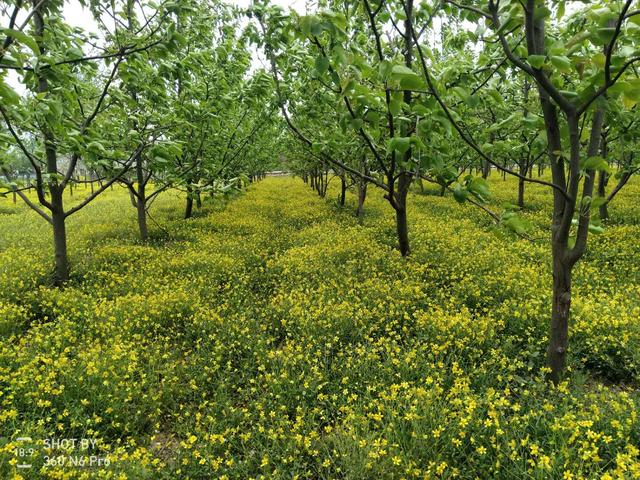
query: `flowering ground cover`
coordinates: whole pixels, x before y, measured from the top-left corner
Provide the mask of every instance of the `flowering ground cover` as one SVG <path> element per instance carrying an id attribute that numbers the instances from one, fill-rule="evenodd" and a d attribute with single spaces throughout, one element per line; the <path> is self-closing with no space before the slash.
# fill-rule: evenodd
<path id="1" fill-rule="evenodd" d="M 640 392 L 640 233 L 639 182 L 632 184 L 611 204 L 611 224 L 591 241 L 587 256 L 576 270 L 568 380 L 553 388 L 545 379 L 544 360 L 549 312 L 551 276 L 546 241 L 549 212 L 545 187 L 529 186 L 525 214 L 533 241 L 518 238 L 492 225 L 485 213 L 429 191 L 411 193 L 409 219 L 413 253 L 405 260 L 395 249 L 394 219 L 387 202 L 372 189 L 362 226 L 354 218 L 355 201 L 351 194 L 346 208 L 337 207 L 333 188 L 323 201 L 298 179 L 266 178 L 224 205 L 209 201 L 201 215 L 186 221 L 181 218 L 182 200 L 173 192 L 160 196 L 152 211 L 152 240 L 140 245 L 127 192 L 116 187 L 68 221 L 72 280 L 63 290 L 46 286 L 51 263 L 48 226 L 23 206 L 0 198 L 0 478 L 239 478 L 367 479 L 372 478 L 640 478 Z M 78 446 L 47 447 L 47 439 L 92 439 L 91 454 L 108 460 L 109 466 L 59 465 L 49 459 L 78 454 Z M 491 180 L 494 206 L 514 201 L 515 181 Z M 24 436 L 33 439 L 32 469 L 20 469 L 16 450 Z"/>

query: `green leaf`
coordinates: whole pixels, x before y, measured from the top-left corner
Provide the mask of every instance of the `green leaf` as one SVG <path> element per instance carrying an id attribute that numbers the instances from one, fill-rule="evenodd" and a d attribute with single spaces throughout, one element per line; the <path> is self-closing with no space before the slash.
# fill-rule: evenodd
<path id="1" fill-rule="evenodd" d="M 545 6 L 539 6 L 535 8 L 533 16 L 535 20 L 542 20 L 550 16 L 551 12 L 549 8 Z"/>
<path id="2" fill-rule="evenodd" d="M 568 57 L 564 56 L 550 56 L 550 60 L 553 66 L 559 70 L 564 73 L 569 73 L 572 67 L 571 62 Z"/>
<path id="3" fill-rule="evenodd" d="M 544 64 L 546 59 L 546 56 L 542 55 L 529 55 L 527 59 L 528 63 L 533 67 L 537 69 L 541 68 Z"/>
<path id="4" fill-rule="evenodd" d="M 448 135 L 451 135 L 452 131 L 452 125 L 450 121 L 446 116 L 445 114 L 440 111 L 439 111 L 434 114 L 433 119 L 439 123 L 441 125 Z"/>
<path id="5" fill-rule="evenodd" d="M 633 98 L 628 97 L 625 93 L 622 97 L 622 102 L 625 108 L 625 109 L 629 110 L 634 107 L 637 103 L 638 100 Z"/>
<path id="6" fill-rule="evenodd" d="M 590 204 L 590 209 L 594 209 L 598 208 L 606 203 L 606 197 L 605 197 L 600 196 L 593 198 Z"/>
<path id="7" fill-rule="evenodd" d="M 460 185 L 459 183 L 454 186 L 453 191 L 453 195 L 455 200 L 460 203 L 464 203 L 467 199 L 469 192 L 465 189 L 463 188 L 461 184 Z"/>
<path id="8" fill-rule="evenodd" d="M 312 33 L 312 29 L 315 31 L 319 22 L 318 16 L 313 15 L 306 15 L 308 16 L 303 16 L 299 18 L 299 27 L 304 35 L 308 36 Z"/>
<path id="9" fill-rule="evenodd" d="M 320 56 L 315 59 L 315 67 L 316 71 L 320 74 L 324 74 L 329 69 L 330 63 L 328 58 L 324 56 Z"/>
<path id="10" fill-rule="evenodd" d="M 613 27 L 604 27 L 602 28 L 598 28 L 595 33 L 595 40 L 597 45 L 605 45 L 611 42 L 615 34 L 616 29 Z"/>
<path id="11" fill-rule="evenodd" d="M 412 111 L 416 114 L 420 116 L 424 117 L 429 115 L 431 111 L 428 108 L 422 104 L 416 104 L 412 107 Z"/>
<path id="12" fill-rule="evenodd" d="M 529 226 L 526 221 L 525 221 L 514 212 L 510 212 L 502 216 L 501 223 L 510 230 L 520 235 L 525 234 Z"/>
<path id="13" fill-rule="evenodd" d="M 407 152 L 411 146 L 411 137 L 395 137 L 389 140 L 389 149 L 399 152 L 401 155 Z"/>
<path id="14" fill-rule="evenodd" d="M 628 98 L 636 101 L 640 101 L 640 85 L 637 84 L 637 82 L 617 82 L 611 89 L 611 93 L 620 93 Z"/>
<path id="15" fill-rule="evenodd" d="M 347 54 L 344 49 L 341 45 L 335 45 L 332 50 L 334 62 L 338 64 L 339 65 L 345 65 L 349 62 Z"/>
<path id="16" fill-rule="evenodd" d="M 380 114 L 373 110 L 371 110 L 366 113 L 365 117 L 367 121 L 375 125 L 379 124 L 380 118 Z"/>
<path id="17" fill-rule="evenodd" d="M 392 69 L 392 65 L 389 61 L 383 60 L 385 61 L 381 61 L 378 67 L 379 74 L 382 81 L 386 81 L 389 77 L 391 75 Z"/>
<path id="18" fill-rule="evenodd" d="M 467 189 L 478 198 L 483 201 L 485 201 L 489 198 L 490 194 L 489 186 L 488 182 L 484 179 L 480 177 L 475 177 L 469 181 Z"/>
<path id="19" fill-rule="evenodd" d="M 106 151 L 103 145 L 97 141 L 93 141 L 88 144 L 87 147 L 88 150 L 94 153 L 100 154 L 104 154 Z"/>
<path id="20" fill-rule="evenodd" d="M 599 156 L 593 156 L 581 162 L 581 166 L 583 170 L 588 171 L 590 170 L 595 171 L 603 171 L 608 172 L 610 171 L 610 167 L 605 159 Z"/>
<path id="21" fill-rule="evenodd" d="M 593 54 L 592 59 L 593 63 L 600 68 L 604 68 L 606 62 L 606 58 L 604 54 L 602 53 L 598 53 L 594 55 Z"/>
<path id="22" fill-rule="evenodd" d="M 342 83 L 341 86 L 341 93 L 344 95 L 350 93 L 355 88 L 356 84 L 355 80 L 350 78 L 345 78 Z"/>
<path id="23" fill-rule="evenodd" d="M 20 31 L 14 29 L 4 28 L 1 30 L 8 36 L 13 37 L 17 41 L 25 45 L 31 49 L 36 55 L 40 55 L 40 50 L 37 43 L 34 38 Z"/>
<path id="24" fill-rule="evenodd" d="M 0 96 L 6 104 L 11 105 L 17 105 L 20 101 L 20 96 L 10 87 L 0 79 Z"/>
<path id="25" fill-rule="evenodd" d="M 402 102 L 397 100 L 392 100 L 389 104 L 389 109 L 392 115 L 399 115 L 402 109 Z"/>
<path id="26" fill-rule="evenodd" d="M 569 39 L 563 47 L 568 50 L 573 51 L 572 47 L 581 45 L 580 44 L 584 41 L 590 38 L 592 31 L 586 30 L 578 33 Z"/>
<path id="27" fill-rule="evenodd" d="M 596 234 L 600 234 L 604 233 L 605 229 L 601 226 L 590 223 L 588 227 L 588 231 L 591 233 Z"/>
<path id="28" fill-rule="evenodd" d="M 79 48 L 77 47 L 70 47 L 72 48 L 68 49 L 66 55 L 70 57 L 75 59 L 80 58 L 82 58 L 84 55 L 83 51 Z"/>
<path id="29" fill-rule="evenodd" d="M 364 122 L 363 119 L 359 118 L 354 118 L 350 120 L 350 125 L 354 130 L 358 130 L 363 127 Z"/>
<path id="30" fill-rule="evenodd" d="M 323 18 L 324 17 L 338 29 L 344 31 L 347 26 L 347 21 L 346 16 L 342 14 L 337 12 L 330 11 L 326 11 L 322 13 Z"/>
<path id="31" fill-rule="evenodd" d="M 469 95 L 468 91 L 461 87 L 457 86 L 452 89 L 454 93 L 458 96 L 460 100 L 464 101 Z"/>
<path id="32" fill-rule="evenodd" d="M 558 4 L 557 12 L 556 17 L 558 20 L 562 18 L 564 15 L 565 14 L 566 0 L 560 0 Z"/>
<path id="33" fill-rule="evenodd" d="M 399 82 L 401 88 L 409 90 L 416 90 L 420 89 L 424 87 L 424 83 L 421 77 L 414 72 L 409 68 L 403 65 L 393 65 L 391 72 L 390 78 Z"/>
<path id="34" fill-rule="evenodd" d="M 392 66 L 392 70 L 391 71 L 393 76 L 417 76 L 417 74 L 412 70 L 404 65 L 398 64 Z"/>

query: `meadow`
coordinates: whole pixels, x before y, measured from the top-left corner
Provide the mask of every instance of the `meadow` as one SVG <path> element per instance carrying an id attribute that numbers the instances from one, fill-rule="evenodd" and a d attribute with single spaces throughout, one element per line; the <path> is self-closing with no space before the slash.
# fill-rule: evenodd
<path id="1" fill-rule="evenodd" d="M 194 219 L 182 220 L 183 199 L 171 191 L 160 196 L 151 211 L 151 242 L 139 244 L 129 195 L 120 187 L 106 193 L 68 221 L 72 281 L 62 290 L 48 286 L 52 261 L 49 227 L 24 205 L 0 198 L 0 478 L 221 479 L 392 479 L 431 478 L 640 479 L 640 261 L 640 182 L 634 181 L 611 205 L 611 222 L 602 234 L 591 237 L 587 256 L 576 266 L 568 379 L 555 387 L 547 381 L 545 363 L 551 280 L 548 249 L 549 195 L 544 186 L 528 185 L 526 217 L 533 240 L 522 239 L 492 224 L 490 218 L 470 204 L 461 205 L 429 188 L 411 192 L 409 215 L 412 254 L 403 259 L 397 251 L 393 212 L 379 192 L 371 188 L 362 226 L 354 218 L 355 200 L 351 192 L 345 209 L 336 204 L 337 184 L 332 182 L 326 199 L 321 199 L 298 178 L 266 178 L 226 202 L 208 200 Z M 45 458 L 75 454 L 74 448 L 47 449 L 45 438 L 87 438 L 97 441 L 91 453 L 110 460 L 106 468 L 45 464 Z M 494 208 L 515 200 L 516 182 L 491 175 Z M 17 437 L 33 438 L 32 469 L 17 469 Z"/>

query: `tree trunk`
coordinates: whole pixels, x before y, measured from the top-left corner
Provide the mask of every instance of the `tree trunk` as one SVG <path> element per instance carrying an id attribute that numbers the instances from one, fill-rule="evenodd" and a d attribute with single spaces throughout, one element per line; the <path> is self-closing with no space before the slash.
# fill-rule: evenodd
<path id="1" fill-rule="evenodd" d="M 184 219 L 188 219 L 191 218 L 193 210 L 193 190 L 192 188 L 189 184 L 187 187 L 186 205 L 185 210 Z"/>
<path id="2" fill-rule="evenodd" d="M 144 173 L 142 165 L 142 159 L 139 154 L 136 162 L 137 190 L 136 204 L 137 212 L 137 216 L 140 235 L 141 240 L 145 243 L 148 239 L 148 233 L 146 209 L 146 197 Z"/>
<path id="3" fill-rule="evenodd" d="M 137 197 L 137 216 L 140 235 L 140 239 L 145 243 L 148 239 L 148 230 L 147 221 L 146 208 L 145 201 Z"/>
<path id="4" fill-rule="evenodd" d="M 571 290 L 572 268 L 563 259 L 565 250 L 554 247 L 553 272 L 553 286 L 552 309 L 549 344 L 547 352 L 548 365 L 551 369 L 550 376 L 551 380 L 556 384 L 562 380 L 563 375 L 566 363 L 566 353 L 568 345 L 568 331 L 571 301 Z"/>
<path id="5" fill-rule="evenodd" d="M 482 165 L 482 177 L 483 179 L 487 179 L 489 175 L 491 166 L 489 162 L 485 161 L 484 161 Z"/>
<path id="6" fill-rule="evenodd" d="M 398 242 L 399 249 L 402 256 L 405 257 L 410 254 L 410 246 L 408 234 L 407 211 L 407 196 L 412 177 L 406 171 L 400 174 L 398 181 L 398 187 L 395 199 L 396 222 Z"/>
<path id="7" fill-rule="evenodd" d="M 404 257 L 408 256 L 410 252 L 410 247 L 408 235 L 407 215 L 406 206 L 406 200 L 403 206 L 399 206 L 396 210 L 396 223 L 400 254 Z"/>
<path id="8" fill-rule="evenodd" d="M 346 201 L 346 197 L 347 185 L 344 176 L 341 176 L 341 187 L 340 204 L 341 206 L 345 206 Z"/>
<path id="9" fill-rule="evenodd" d="M 68 281 L 69 277 L 69 270 L 67 246 L 66 235 L 66 228 L 64 214 L 52 214 L 52 220 L 54 241 L 55 257 L 55 273 L 54 282 L 57 287 Z"/>
<path id="10" fill-rule="evenodd" d="M 604 171 L 600 171 L 598 181 L 598 197 L 606 197 L 606 187 L 609 179 L 609 175 Z M 599 206 L 599 213 L 600 219 L 604 221 L 608 220 L 609 216 L 608 211 L 608 205 L 609 204 L 605 203 Z"/>
<path id="11" fill-rule="evenodd" d="M 446 186 L 445 185 L 441 185 L 441 186 L 439 194 L 440 197 L 444 197 L 445 195 L 446 190 Z"/>
<path id="12" fill-rule="evenodd" d="M 187 219 L 191 218 L 193 210 L 193 198 L 189 196 L 187 196 L 186 203 L 184 218 Z"/>
<path id="13" fill-rule="evenodd" d="M 202 200 L 200 191 L 199 190 L 196 194 L 196 207 L 199 209 L 203 208 L 202 207 Z"/>
<path id="14" fill-rule="evenodd" d="M 518 182 L 518 207 L 521 209 L 525 208 L 524 207 L 524 202 L 525 184 L 525 180 L 519 177 Z"/>
<path id="15" fill-rule="evenodd" d="M 54 245 L 55 263 L 54 284 L 58 287 L 69 280 L 69 269 L 67 245 L 65 217 L 63 205 L 62 192 L 58 187 L 52 189 L 51 194 L 51 201 L 53 208 L 51 212 Z"/>
<path id="16" fill-rule="evenodd" d="M 605 198 L 606 196 L 606 187 L 608 183 L 609 178 L 609 174 L 605 171 L 600 171 L 598 181 L 598 186 L 597 188 L 598 196 Z M 600 147 L 602 159 L 608 160 L 608 144 L 607 137 L 606 133 L 602 135 Z M 599 208 L 599 213 L 600 219 L 604 221 L 608 220 L 609 216 L 608 211 L 608 203 L 603 203 Z"/>
<path id="17" fill-rule="evenodd" d="M 520 209 L 524 208 L 525 181 L 524 177 L 527 175 L 528 168 L 525 160 L 521 158 L 519 165 L 519 174 L 522 176 L 518 178 L 518 195 L 517 204 Z"/>

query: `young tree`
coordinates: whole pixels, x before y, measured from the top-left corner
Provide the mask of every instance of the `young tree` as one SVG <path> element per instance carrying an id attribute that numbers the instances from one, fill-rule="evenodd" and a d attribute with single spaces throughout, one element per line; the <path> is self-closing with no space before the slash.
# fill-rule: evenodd
<path id="1" fill-rule="evenodd" d="M 635 106 L 635 100 L 625 102 L 609 103 L 606 118 L 603 129 L 600 148 L 600 155 L 611 165 L 614 161 L 618 171 L 614 173 L 608 169 L 603 169 L 598 173 L 597 186 L 597 196 L 593 201 L 594 207 L 598 206 L 599 218 L 606 222 L 609 218 L 609 205 L 622 189 L 636 173 L 640 172 L 640 158 L 635 152 L 640 136 L 637 128 L 638 120 L 638 110 Z M 616 180 L 613 188 L 607 194 L 607 188 L 611 179 Z"/>
<path id="2" fill-rule="evenodd" d="M 56 265 L 54 279 L 58 286 L 69 279 L 69 266 L 67 250 L 66 219 L 89 203 L 108 187 L 129 168 L 137 152 L 108 151 L 100 141 L 103 132 L 95 128 L 95 121 L 112 107 L 111 92 L 117 81 L 120 68 L 132 55 L 151 50 L 165 40 L 163 28 L 167 14 L 163 7 L 125 43 L 120 42 L 121 27 L 116 20 L 112 33 L 105 37 L 103 45 L 94 45 L 94 39 L 78 29 L 74 29 L 63 22 L 61 14 L 62 1 L 50 0 L 33 0 L 29 2 L 15 1 L 6 6 L 12 11 L 8 25 L 3 29 L 5 36 L 0 53 L 0 112 L 10 136 L 7 143 L 21 150 L 28 160 L 35 176 L 36 202 L 23 192 L 17 192 L 26 204 L 52 225 Z M 71 208 L 65 206 L 63 196 L 65 190 L 74 180 L 74 176 L 81 162 L 103 172 L 106 178 L 101 187 Z M 91 6 L 97 23 L 107 24 L 102 17 L 117 18 L 119 2 L 112 2 L 108 8 L 97 2 L 92 2 Z M 4 81 L 8 70 L 16 71 L 26 94 L 21 97 Z M 5 168 L 4 175 L 11 181 L 11 173 Z M 33 148 L 29 148 L 29 139 L 33 140 Z"/>
<path id="3" fill-rule="evenodd" d="M 398 4 L 365 0 L 326 5 L 335 8 L 306 16 L 285 16 L 281 10 L 261 3 L 255 4 L 252 11 L 260 23 L 262 34 L 261 41 L 271 65 L 282 113 L 289 127 L 310 153 L 331 168 L 349 173 L 381 188 L 395 212 L 398 247 L 403 257 L 410 253 L 407 216 L 407 197 L 411 183 L 418 173 L 427 171 L 433 164 L 433 157 L 422 154 L 441 127 L 431 125 L 437 130 L 429 130 L 427 121 L 432 111 L 426 106 L 431 100 L 422 78 L 414 72 L 414 43 L 410 34 L 415 17 L 412 0 L 406 4 L 406 11 Z M 293 114 L 295 109 L 288 94 L 290 87 L 303 70 L 313 68 L 313 81 L 334 100 L 323 104 L 323 108 L 334 110 L 324 115 L 324 120 L 351 129 L 372 158 L 376 169 L 365 174 L 366 169 L 355 168 L 340 158 L 336 158 L 331 150 L 333 135 L 323 136 L 323 129 L 304 129 Z M 481 186 L 479 182 L 468 181 L 463 188 L 468 191 Z M 426 31 L 432 17 L 424 16 L 425 28 L 418 36 Z M 297 66 L 298 58 L 304 66 Z"/>
<path id="4" fill-rule="evenodd" d="M 565 368 L 568 339 L 573 267 L 585 253 L 589 232 L 596 229 L 590 222 L 596 172 L 608 169 L 607 162 L 598 154 L 605 113 L 611 100 L 611 89 L 617 82 L 620 86 L 617 94 L 632 100 L 637 91 L 632 80 L 637 77 L 630 67 L 640 60 L 636 52 L 639 38 L 637 25 L 638 11 L 631 9 L 633 1 L 595 2 L 581 12 L 582 21 L 580 31 L 571 33 L 562 23 L 552 20 L 554 8 L 556 18 L 563 18 L 565 2 L 546 2 L 541 0 L 513 1 L 476 1 L 456 2 L 446 0 L 447 5 L 460 11 L 462 17 L 475 22 L 484 21 L 492 31 L 493 40 L 499 43 L 508 61 L 526 75 L 536 86 L 544 120 L 552 182 L 536 181 L 550 186 L 553 193 L 553 216 L 551 226 L 551 245 L 553 280 L 552 310 L 547 356 L 553 382 L 561 381 Z M 438 97 L 441 106 L 455 125 L 462 138 L 486 160 L 495 163 L 491 156 L 482 150 L 459 122 L 455 120 L 449 107 Z M 423 73 L 431 89 L 435 86 L 425 52 L 414 29 L 412 35 L 419 53 Z M 590 126 L 583 131 L 582 126 L 587 120 Z"/>

